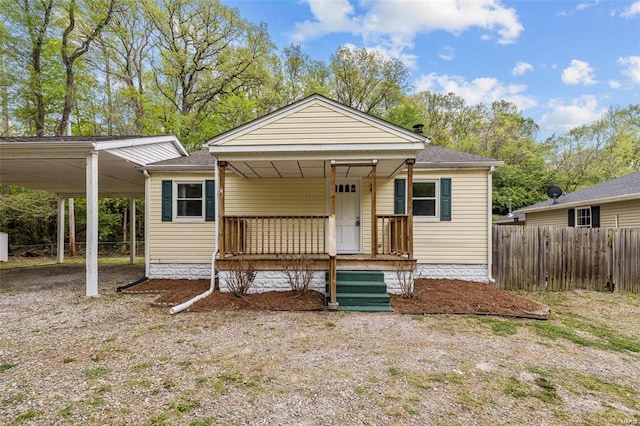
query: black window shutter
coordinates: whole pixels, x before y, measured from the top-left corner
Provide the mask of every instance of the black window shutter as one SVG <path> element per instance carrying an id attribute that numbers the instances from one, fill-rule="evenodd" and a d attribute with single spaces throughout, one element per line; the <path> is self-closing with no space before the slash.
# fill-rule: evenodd
<path id="1" fill-rule="evenodd" d="M 591 209 L 591 227 L 594 228 L 599 228 L 600 226 L 600 207 L 598 206 L 592 206 Z"/>
<path id="2" fill-rule="evenodd" d="M 171 180 L 162 180 L 162 222 L 172 221 L 172 207 L 173 203 L 172 192 L 172 187 L 173 185 Z"/>
<path id="3" fill-rule="evenodd" d="M 451 221 L 452 208 L 451 207 L 452 199 L 451 182 L 451 178 L 440 178 L 440 221 Z"/>
<path id="4" fill-rule="evenodd" d="M 406 214 L 406 179 L 395 179 L 394 196 L 394 214 Z"/>
<path id="5" fill-rule="evenodd" d="M 568 226 L 571 227 L 575 227 L 575 209 L 568 209 Z"/>
<path id="6" fill-rule="evenodd" d="M 205 180 L 205 221 L 215 221 L 215 204 L 216 200 L 215 191 L 215 180 Z"/>

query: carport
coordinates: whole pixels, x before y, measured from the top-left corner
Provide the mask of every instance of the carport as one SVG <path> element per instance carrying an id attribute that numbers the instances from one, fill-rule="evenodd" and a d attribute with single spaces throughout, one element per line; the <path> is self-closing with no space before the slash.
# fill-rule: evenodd
<path id="1" fill-rule="evenodd" d="M 98 199 L 113 197 L 129 198 L 132 210 L 130 215 L 131 229 L 135 229 L 135 199 L 148 195 L 147 175 L 139 169 L 150 163 L 189 155 L 175 136 L 140 137 L 136 136 L 67 136 L 63 137 L 0 137 L 0 183 L 53 192 L 58 195 L 58 230 L 57 234 L 58 262 L 64 261 L 65 198 L 85 197 L 87 206 L 86 253 L 86 296 L 98 296 Z M 148 245 L 148 201 L 145 205 L 145 244 Z M 135 232 L 131 232 L 131 261 L 135 261 Z"/>

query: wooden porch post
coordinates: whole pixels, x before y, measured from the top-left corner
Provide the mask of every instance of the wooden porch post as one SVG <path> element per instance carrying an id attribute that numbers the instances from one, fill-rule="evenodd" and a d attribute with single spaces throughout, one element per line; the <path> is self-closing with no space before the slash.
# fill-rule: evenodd
<path id="1" fill-rule="evenodd" d="M 336 182 L 336 165 L 332 160 L 331 167 L 330 198 L 330 210 L 328 235 L 329 241 L 329 283 L 330 301 L 327 306 L 331 310 L 337 310 L 339 305 L 337 301 L 337 264 L 336 257 L 337 253 L 336 240 L 336 194 L 335 190 Z"/>
<path id="2" fill-rule="evenodd" d="M 217 195 L 218 211 L 218 245 L 219 253 L 220 257 L 224 258 L 225 254 L 225 225 L 224 221 L 225 209 L 225 177 L 226 163 L 227 162 L 223 161 L 218 162 L 219 172 L 219 184 L 218 182 L 219 191 Z"/>
<path id="3" fill-rule="evenodd" d="M 376 186 L 376 175 L 377 163 L 372 164 L 371 189 L 371 254 L 372 258 L 376 258 L 377 252 L 377 206 L 376 195 L 377 191 Z"/>
<path id="4" fill-rule="evenodd" d="M 408 255 L 409 259 L 413 259 L 414 248 L 413 245 L 413 168 L 415 160 L 407 160 L 407 214 L 408 216 L 407 221 L 407 247 Z"/>

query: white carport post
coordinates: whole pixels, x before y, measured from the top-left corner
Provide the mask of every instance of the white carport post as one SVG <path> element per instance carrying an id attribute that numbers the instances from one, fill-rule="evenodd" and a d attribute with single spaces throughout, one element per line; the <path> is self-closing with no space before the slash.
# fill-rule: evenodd
<path id="1" fill-rule="evenodd" d="M 57 226 L 57 263 L 60 264 L 64 262 L 64 253 L 65 231 L 65 198 L 58 196 Z"/>
<path id="2" fill-rule="evenodd" d="M 136 198 L 130 198 L 129 215 L 130 215 L 129 219 L 130 243 L 130 264 L 135 264 L 136 258 Z"/>
<path id="3" fill-rule="evenodd" d="M 98 296 L 98 152 L 92 151 L 87 155 L 86 162 L 86 206 L 87 210 L 86 227 L 86 296 Z"/>

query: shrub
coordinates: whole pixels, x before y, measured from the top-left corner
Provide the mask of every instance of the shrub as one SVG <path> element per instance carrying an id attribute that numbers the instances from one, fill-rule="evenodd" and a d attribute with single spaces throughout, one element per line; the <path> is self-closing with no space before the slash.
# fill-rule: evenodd
<path id="1" fill-rule="evenodd" d="M 411 299 L 415 297 L 414 288 L 414 284 L 416 277 L 416 270 L 415 265 L 409 263 L 401 262 L 396 262 L 396 274 L 400 287 L 401 293 L 401 297 Z"/>
<path id="2" fill-rule="evenodd" d="M 286 276 L 289 284 L 294 293 L 298 294 L 302 294 L 308 291 L 309 287 L 314 275 L 315 269 L 315 265 L 313 260 L 303 256 L 286 256 L 283 260 L 283 265 L 282 269 Z"/>
<path id="3" fill-rule="evenodd" d="M 252 263 L 244 259 L 237 262 L 232 262 L 228 278 L 227 285 L 236 297 L 242 297 L 247 294 L 253 285 L 256 275 L 255 267 Z"/>

